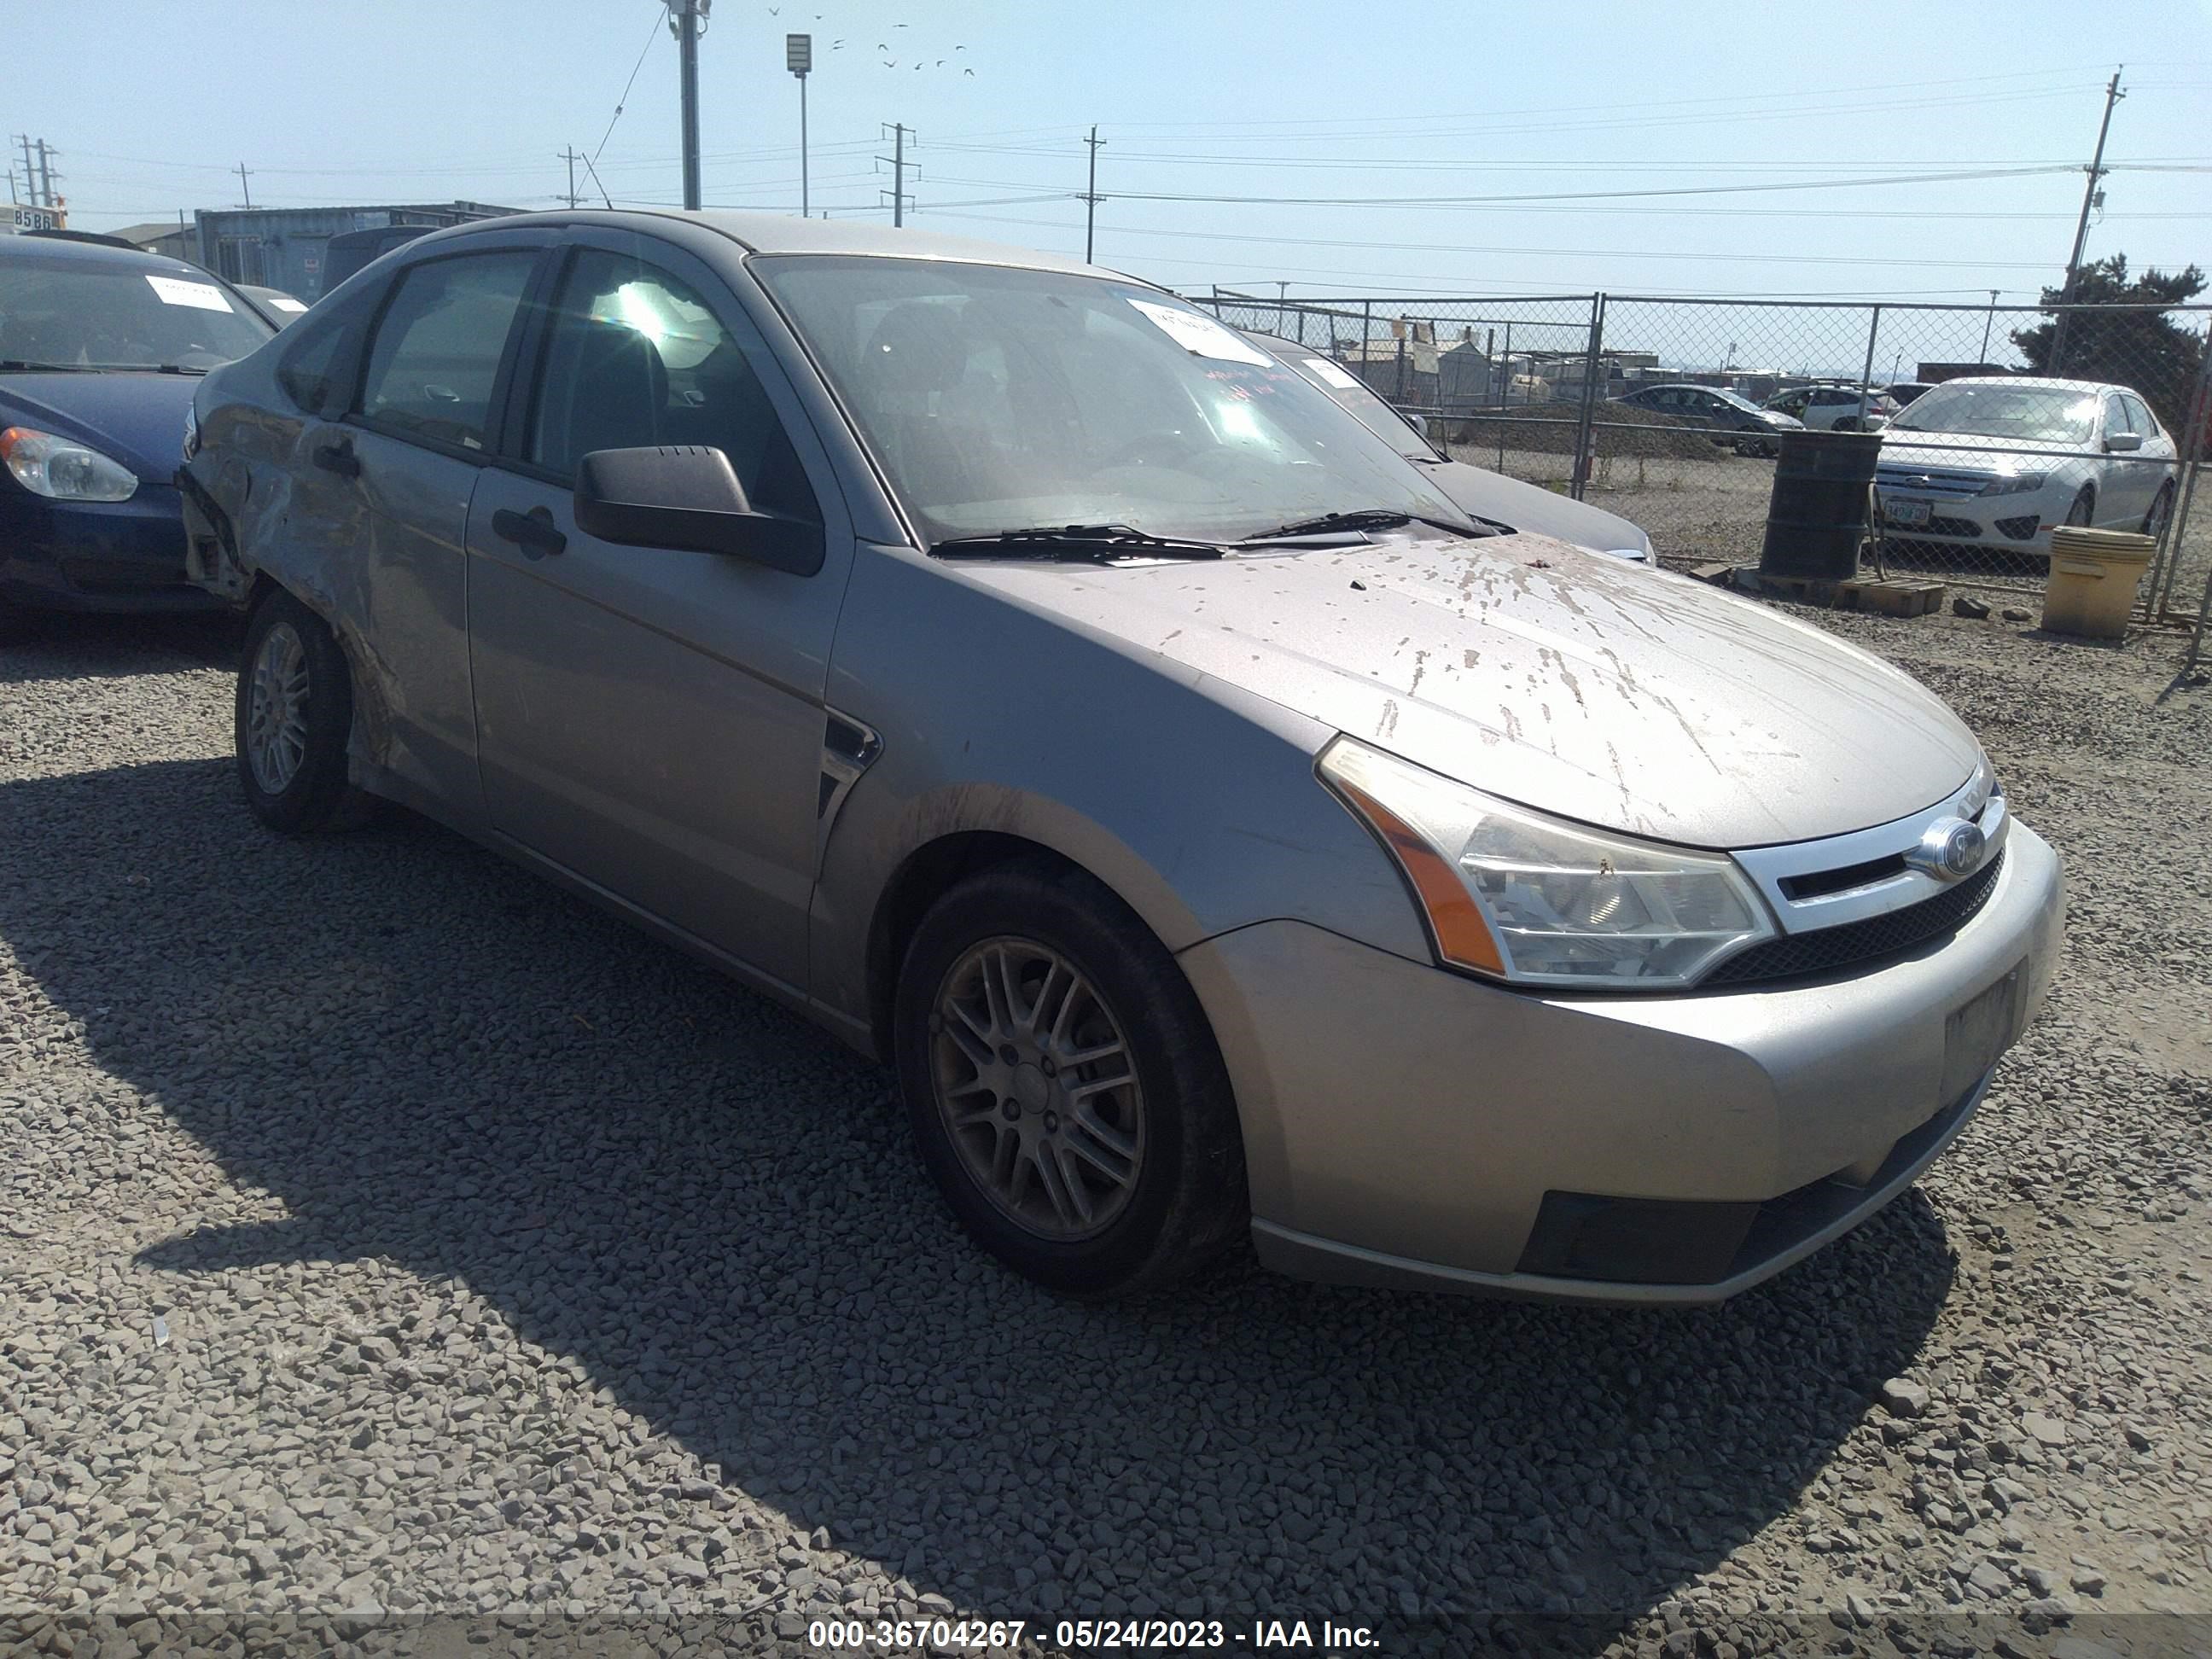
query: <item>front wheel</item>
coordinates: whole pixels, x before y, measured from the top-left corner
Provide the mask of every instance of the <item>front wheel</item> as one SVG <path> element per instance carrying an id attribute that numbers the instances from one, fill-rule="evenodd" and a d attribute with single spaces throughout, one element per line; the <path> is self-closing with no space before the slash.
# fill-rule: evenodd
<path id="1" fill-rule="evenodd" d="M 2085 486 L 2077 495 L 2069 507 L 2064 523 L 2067 526 L 2088 527 L 2094 524 L 2094 496 L 2093 489 Z"/>
<path id="2" fill-rule="evenodd" d="M 1040 862 L 987 871 L 946 892 L 923 918 L 907 951 L 895 996 L 893 1044 L 900 1081 L 921 1155 L 949 1206 L 972 1236 L 1012 1267 L 1054 1291 L 1095 1298 L 1133 1294 L 1186 1276 L 1231 1243 L 1248 1224 L 1242 1145 L 1225 1069 L 1197 1000 L 1170 954 L 1109 890 L 1082 872 Z"/>
<path id="3" fill-rule="evenodd" d="M 248 806 L 264 825 L 285 834 L 301 834 L 349 826 L 362 817 L 367 799 L 349 787 L 347 747 L 352 714 L 350 677 L 345 657 L 326 624 L 291 595 L 277 589 L 258 605 L 247 627 L 234 702 L 234 748 L 238 776 Z"/>

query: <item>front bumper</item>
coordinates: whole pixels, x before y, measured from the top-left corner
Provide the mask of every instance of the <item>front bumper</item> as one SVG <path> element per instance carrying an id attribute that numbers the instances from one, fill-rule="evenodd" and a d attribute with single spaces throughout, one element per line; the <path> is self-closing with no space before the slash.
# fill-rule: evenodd
<path id="1" fill-rule="evenodd" d="M 1963 1125 L 1985 1085 L 1988 1061 L 2016 1039 L 2046 988 L 2063 928 L 2063 884 L 2056 854 L 2017 823 L 1990 900 L 1957 932 L 1878 968 L 1788 984 L 1676 996 L 1577 998 L 1515 992 L 1446 972 L 1293 921 L 1263 923 L 1203 942 L 1181 954 L 1227 1060 L 1243 1121 L 1257 1249 L 1268 1266 L 1328 1280 L 1622 1303 L 1713 1303 L 1762 1281 L 1865 1218 L 1910 1184 Z M 2003 985 L 2003 1028 L 1977 1032 L 1975 1065 L 1961 1079 L 1959 1014 Z M 1638 1270 L 1607 1278 L 1588 1267 L 1632 1257 Z"/>
<path id="2" fill-rule="evenodd" d="M 2051 549 L 2051 532 L 2071 510 L 2078 486 L 2070 482 L 2061 485 L 2047 484 L 2039 489 L 1990 495 L 1880 484 L 1876 493 L 1885 518 L 1884 534 L 1889 541 L 1978 547 L 1992 551 L 2047 556 Z M 1917 523 L 1899 522 L 1897 514 L 1924 502 L 1926 519 Z"/>
<path id="3" fill-rule="evenodd" d="M 33 494 L 0 479 L 0 600 L 50 610 L 105 612 L 204 611 L 222 609 L 222 601 L 189 583 L 185 569 L 185 544 L 179 493 L 173 484 L 143 482 L 131 499 L 118 503 L 56 501 Z"/>

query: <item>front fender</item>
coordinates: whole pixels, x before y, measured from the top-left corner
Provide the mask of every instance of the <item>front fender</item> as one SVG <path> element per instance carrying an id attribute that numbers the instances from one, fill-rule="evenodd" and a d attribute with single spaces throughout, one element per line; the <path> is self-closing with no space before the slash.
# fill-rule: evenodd
<path id="1" fill-rule="evenodd" d="M 1395 869 L 1371 836 L 1315 777 L 1314 757 L 1335 733 L 1326 724 L 970 580 L 959 568 L 905 550 L 863 546 L 856 561 L 829 679 L 831 704 L 880 735 L 882 750 L 844 798 L 824 842 L 811 913 L 810 991 L 826 1012 L 864 1024 L 872 1018 L 868 951 L 877 911 L 900 872 L 923 849 L 950 836 L 990 832 L 1046 848 L 1111 887 L 1171 952 L 1254 922 L 1291 916 L 1425 962 L 1426 934 Z"/>

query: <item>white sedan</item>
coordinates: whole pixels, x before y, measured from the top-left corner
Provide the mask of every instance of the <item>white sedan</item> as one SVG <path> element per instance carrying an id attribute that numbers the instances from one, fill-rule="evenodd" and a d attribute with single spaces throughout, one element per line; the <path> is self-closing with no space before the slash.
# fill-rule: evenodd
<path id="1" fill-rule="evenodd" d="M 2176 496 L 2176 445 L 2137 393 L 2123 386 L 2073 380 L 2007 376 L 1960 379 L 1935 386 L 1897 416 L 1886 430 L 1875 484 L 1886 532 L 1893 538 L 2048 556 L 2051 528 L 2063 524 L 2159 533 Z"/>

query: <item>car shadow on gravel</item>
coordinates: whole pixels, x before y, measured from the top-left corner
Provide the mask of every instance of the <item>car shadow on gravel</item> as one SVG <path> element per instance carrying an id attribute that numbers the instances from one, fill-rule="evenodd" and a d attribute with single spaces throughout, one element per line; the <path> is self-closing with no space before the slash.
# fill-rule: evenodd
<path id="1" fill-rule="evenodd" d="M 120 616 L 58 613 L 20 613 L 0 621 L 0 684 L 118 678 L 198 666 L 234 666 L 242 638 L 242 620 L 228 613 Z"/>
<path id="2" fill-rule="evenodd" d="M 290 843 L 262 834 L 240 805 L 224 760 L 147 765 L 3 785 L 0 933 L 57 1005 L 85 1021 L 92 1054 L 214 1153 L 234 1187 L 281 1199 L 284 1219 L 179 1228 L 140 1260 L 179 1275 L 374 1257 L 471 1286 L 522 1334 L 791 1522 L 975 1612 L 1407 1615 L 1522 1607 L 1641 1613 L 1789 1510 L 1866 1413 L 1874 1386 L 1911 1364 L 1948 1293 L 1953 1261 L 1939 1221 L 1917 1193 L 1775 1283 L 1711 1311 L 1599 1311 L 1305 1286 L 1237 1261 L 1195 1285 L 1132 1306 L 1059 1302 L 981 1258 L 927 1188 L 883 1074 L 787 1014 L 459 839 L 410 818 L 354 836 Z M 418 1332 L 398 1304 L 365 1315 L 390 1341 L 370 1361 L 412 1389 Z M 526 1524 L 549 1525 L 560 1502 L 523 1492 Z M 357 1455 L 333 1428 L 325 1462 Z"/>

